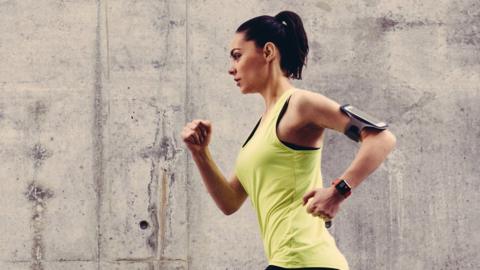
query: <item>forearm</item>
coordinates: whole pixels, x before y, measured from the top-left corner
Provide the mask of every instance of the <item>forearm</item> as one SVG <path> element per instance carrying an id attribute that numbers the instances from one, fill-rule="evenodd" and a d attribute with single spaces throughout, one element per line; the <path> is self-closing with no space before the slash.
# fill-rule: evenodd
<path id="1" fill-rule="evenodd" d="M 200 152 L 192 153 L 193 158 L 198 168 L 203 180 L 207 190 L 214 200 L 217 205 L 224 213 L 228 213 L 228 212 L 235 207 L 235 193 L 224 176 L 213 160 L 210 153 L 209 149 L 205 147 L 205 150 Z"/>
<path id="2" fill-rule="evenodd" d="M 351 164 L 342 175 L 341 178 L 347 180 L 352 189 L 356 187 L 369 175 L 378 168 L 395 146 L 396 140 L 394 135 L 390 131 L 386 130 L 379 133 L 369 133 L 362 137 L 362 142 L 359 150 Z"/>

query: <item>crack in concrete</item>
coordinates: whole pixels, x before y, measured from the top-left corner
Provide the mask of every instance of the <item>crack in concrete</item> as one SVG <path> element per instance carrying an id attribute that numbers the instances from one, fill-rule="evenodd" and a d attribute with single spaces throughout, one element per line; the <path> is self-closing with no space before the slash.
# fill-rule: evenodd
<path id="1" fill-rule="evenodd" d="M 33 161 L 34 170 L 33 179 L 27 188 L 27 190 L 24 194 L 27 199 L 32 203 L 32 218 L 33 234 L 31 254 L 32 259 L 31 262 L 31 270 L 44 270 L 42 263 L 45 253 L 42 233 L 44 229 L 43 219 L 46 208 L 46 200 L 54 196 L 54 193 L 50 190 L 42 187 L 36 184 L 38 170 L 44 164 L 42 163 L 53 155 L 45 146 L 40 143 L 36 143 L 27 154 Z M 36 101 L 33 106 L 28 108 L 30 114 L 33 115 L 34 122 L 37 130 L 39 130 L 42 122 L 48 110 L 48 106 L 41 101 Z"/>
<path id="2" fill-rule="evenodd" d="M 32 218 L 33 222 L 33 229 L 34 235 L 33 239 L 31 269 L 34 270 L 44 270 L 42 263 L 44 255 L 44 247 L 42 233 L 44 228 L 43 225 L 43 220 L 44 214 L 46 207 L 46 200 L 54 196 L 54 193 L 50 190 L 44 188 L 32 182 L 28 187 L 25 195 L 27 199 L 34 203 L 32 208 L 33 212 Z"/>
<path id="3" fill-rule="evenodd" d="M 165 226 L 167 217 L 166 216 L 168 200 L 167 202 L 168 189 L 167 182 L 168 182 L 167 177 L 167 171 L 164 169 L 162 176 L 161 202 L 160 214 L 161 220 L 160 218 L 161 223 L 160 238 L 161 243 L 162 243 L 160 251 L 160 257 L 163 258 L 165 247 L 166 247 L 165 242 L 166 227 Z"/>
<path id="4" fill-rule="evenodd" d="M 377 23 L 381 28 L 383 32 L 391 31 L 402 30 L 418 27 L 429 26 L 442 26 L 446 23 L 439 21 L 434 21 L 427 19 L 423 20 L 419 20 L 407 21 L 402 15 L 398 14 L 393 14 L 392 12 L 388 12 L 386 15 L 376 19 Z"/>
<path id="5" fill-rule="evenodd" d="M 150 181 L 147 188 L 148 190 L 148 206 L 147 210 L 150 215 L 153 230 L 151 234 L 147 239 L 147 244 L 154 252 L 156 254 L 158 247 L 158 235 L 159 227 L 157 209 L 156 202 L 154 201 L 156 196 L 153 196 L 152 189 L 154 194 L 157 189 L 158 183 L 158 175 L 157 168 L 158 164 L 152 157 L 151 163 L 152 165 L 150 173 Z"/>
<path id="6" fill-rule="evenodd" d="M 150 181 L 147 188 L 148 192 L 148 206 L 147 210 L 150 214 L 152 225 L 153 230 L 151 234 L 147 239 L 147 244 L 154 252 L 156 255 L 158 248 L 158 237 L 159 229 L 158 214 L 155 195 L 158 188 L 158 182 L 159 176 L 158 172 L 159 162 L 161 155 L 161 150 L 156 150 L 159 148 L 159 144 L 160 138 L 159 138 L 161 117 L 159 117 L 160 111 L 156 107 L 156 114 L 158 118 L 156 130 L 153 144 L 145 150 L 141 154 L 143 158 L 150 158 L 151 160 Z"/>
<path id="7" fill-rule="evenodd" d="M 158 255 L 162 258 L 165 250 L 166 234 L 167 228 L 166 226 L 168 218 L 170 220 L 169 224 L 171 224 L 170 213 L 168 210 L 169 194 L 169 188 L 171 184 L 168 177 L 176 159 L 177 154 L 180 150 L 175 147 L 174 140 L 166 135 L 169 129 L 167 125 L 169 116 L 169 109 L 161 111 L 156 105 L 149 104 L 156 109 L 157 123 L 153 144 L 139 152 L 142 158 L 151 160 L 150 181 L 148 185 L 148 198 L 149 204 L 147 209 L 151 216 L 153 230 L 147 241 L 147 245 Z M 159 185 L 161 183 L 161 193 L 157 202 Z M 158 171 L 162 170 L 161 180 Z M 157 203 L 161 204 L 157 208 Z M 173 112 L 176 110 L 173 107 Z"/>

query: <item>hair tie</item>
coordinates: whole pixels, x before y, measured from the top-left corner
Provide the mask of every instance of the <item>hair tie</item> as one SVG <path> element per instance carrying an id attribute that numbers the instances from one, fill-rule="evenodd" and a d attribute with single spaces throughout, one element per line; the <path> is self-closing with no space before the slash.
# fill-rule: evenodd
<path id="1" fill-rule="evenodd" d="M 287 26 L 287 22 L 278 18 L 276 16 L 274 17 L 277 22 L 279 22 L 285 26 Z"/>

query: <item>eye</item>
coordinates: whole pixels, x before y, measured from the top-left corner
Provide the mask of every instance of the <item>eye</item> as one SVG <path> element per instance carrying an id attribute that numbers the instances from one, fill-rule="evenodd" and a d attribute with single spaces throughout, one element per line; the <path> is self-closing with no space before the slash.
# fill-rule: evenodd
<path id="1" fill-rule="evenodd" d="M 234 58 L 235 60 L 239 58 L 240 56 L 240 54 L 234 54 L 233 56 L 233 60 Z"/>

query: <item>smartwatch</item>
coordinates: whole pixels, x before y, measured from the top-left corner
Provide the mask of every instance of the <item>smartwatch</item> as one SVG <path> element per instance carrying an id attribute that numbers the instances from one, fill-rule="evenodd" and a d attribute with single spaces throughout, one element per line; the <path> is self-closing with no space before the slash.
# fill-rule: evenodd
<path id="1" fill-rule="evenodd" d="M 334 185 L 337 192 L 346 198 L 350 196 L 351 194 L 351 188 L 347 181 L 344 179 L 336 178 L 332 183 L 332 185 Z"/>

